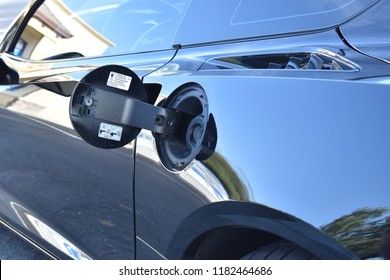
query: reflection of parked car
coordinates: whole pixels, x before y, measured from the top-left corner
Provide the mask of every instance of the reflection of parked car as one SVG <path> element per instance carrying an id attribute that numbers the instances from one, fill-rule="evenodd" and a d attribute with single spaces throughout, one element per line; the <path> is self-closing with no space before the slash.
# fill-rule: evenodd
<path id="1" fill-rule="evenodd" d="M 105 0 L 99 1 L 53 0 L 33 1 L 8 30 L 1 45 L 0 130 L 0 216 L 2 222 L 54 258 L 99 259 L 348 259 L 379 257 L 378 248 L 382 233 L 390 227 L 390 129 L 390 105 L 389 1 L 370 0 L 300 1 L 223 1 L 223 10 L 219 1 L 185 0 Z"/>

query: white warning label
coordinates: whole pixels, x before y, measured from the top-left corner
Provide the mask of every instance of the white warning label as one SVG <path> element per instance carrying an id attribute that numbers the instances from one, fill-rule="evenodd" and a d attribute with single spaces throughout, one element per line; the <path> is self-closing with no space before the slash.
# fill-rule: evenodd
<path id="1" fill-rule="evenodd" d="M 132 77 L 111 71 L 108 78 L 107 82 L 107 86 L 108 86 L 116 88 L 123 90 L 128 91 L 130 87 L 132 79 Z"/>
<path id="2" fill-rule="evenodd" d="M 104 123 L 101 123 L 100 126 L 99 130 L 98 137 L 115 141 L 120 141 L 121 139 L 123 128 L 123 127 L 113 125 Z"/>

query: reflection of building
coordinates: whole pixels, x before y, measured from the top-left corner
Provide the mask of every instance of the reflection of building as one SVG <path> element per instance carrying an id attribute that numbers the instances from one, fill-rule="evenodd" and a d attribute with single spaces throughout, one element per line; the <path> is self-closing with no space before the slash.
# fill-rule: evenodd
<path id="1" fill-rule="evenodd" d="M 84 56 L 93 56 L 100 55 L 110 46 L 114 46 L 111 42 L 91 27 L 78 16 L 74 13 L 60 0 L 51 0 L 44 3 L 30 20 L 18 43 L 14 54 L 27 58 L 34 59 L 42 59 L 56 55 L 70 53 L 79 53 Z"/>

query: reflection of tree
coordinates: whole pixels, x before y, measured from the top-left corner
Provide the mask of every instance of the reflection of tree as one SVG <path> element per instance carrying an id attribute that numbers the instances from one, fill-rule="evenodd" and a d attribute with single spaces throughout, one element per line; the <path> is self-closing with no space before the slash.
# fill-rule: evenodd
<path id="1" fill-rule="evenodd" d="M 239 200 L 249 200 L 250 196 L 246 185 L 241 178 L 237 173 L 226 160 L 222 155 L 215 151 L 210 158 L 203 162 L 204 165 L 218 178 L 225 188 L 229 195 L 229 198 Z"/>
<path id="2" fill-rule="evenodd" d="M 364 259 L 369 258 L 378 257 L 378 246 L 382 235 L 385 230 L 390 228 L 390 216 L 388 215 L 389 209 L 387 208 L 361 208 L 348 215 L 343 216 L 326 225 L 320 227 L 321 230 L 328 235 L 334 238 L 344 246 L 359 257 Z"/>

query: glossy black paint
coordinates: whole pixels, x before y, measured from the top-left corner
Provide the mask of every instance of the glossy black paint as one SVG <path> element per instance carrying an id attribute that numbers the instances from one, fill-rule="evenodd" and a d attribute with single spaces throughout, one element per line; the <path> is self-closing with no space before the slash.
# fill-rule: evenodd
<path id="1" fill-rule="evenodd" d="M 134 253 L 131 245 L 133 241 L 132 209 L 126 206 L 128 200 L 132 200 L 131 186 L 132 182 L 126 179 L 132 168 L 132 153 L 125 149 L 109 152 L 93 148 L 86 144 L 71 132 L 67 132 L 41 121 L 19 115 L 2 109 L 2 131 L 7 138 L 2 138 L 2 192 L 6 193 L 9 198 L 1 204 L 3 219 L 12 221 L 15 225 L 29 230 L 32 235 L 59 246 L 66 246 L 57 242 L 69 243 L 68 255 L 77 258 L 91 258 L 99 256 L 105 258 L 131 258 Z M 108 174 L 104 171 L 112 168 L 117 171 Z M 75 218 L 80 221 L 80 225 L 74 223 Z M 116 186 L 116 190 L 111 189 L 112 184 Z M 33 191 L 39 185 L 39 192 Z M 91 169 L 91 164 L 96 164 L 95 168 Z M 87 256 L 81 255 L 77 248 Z M 21 153 L 14 155 L 15 150 Z M 49 222 L 52 218 L 56 223 Z M 125 234 L 121 234 L 120 227 Z M 78 246 L 79 242 L 84 245 Z"/>
<path id="2" fill-rule="evenodd" d="M 1 61 L 19 74 L 19 82 L 9 86 L 9 78 L 1 79 L 0 104 L 0 153 L 0 219 L 54 258 L 97 259 L 237 259 L 265 245 L 284 240 L 297 245 L 321 259 L 377 258 L 381 234 L 389 227 L 390 137 L 388 132 L 390 67 L 383 52 L 390 45 L 378 36 L 365 40 L 370 33 L 359 34 L 357 42 L 349 30 L 366 25 L 365 16 L 390 7 L 387 1 L 335 1 L 354 6 L 348 13 L 338 13 L 336 8 L 325 3 L 324 9 L 336 14 L 335 18 L 319 16 L 311 25 L 308 19 L 319 12 L 308 2 L 306 21 L 295 22 L 280 10 L 269 7 L 273 13 L 283 13 L 274 31 L 258 30 L 254 26 L 272 24 L 266 20 L 237 23 L 245 18 L 248 2 L 230 1 L 227 9 L 219 15 L 221 22 L 213 29 L 193 36 L 187 32 L 203 1 L 174 1 L 170 7 L 156 5 L 151 7 L 170 11 L 155 19 L 158 27 L 179 29 L 176 36 L 166 33 L 175 46 L 169 46 L 166 39 L 139 53 L 137 48 L 164 33 L 157 27 L 139 41 L 125 54 L 100 33 L 92 32 L 94 42 L 107 44 L 107 53 L 66 58 L 57 50 L 50 50 L 49 60 L 43 52 L 38 59 L 15 54 L 24 50 L 19 38 L 32 14 L 42 1 L 33 1 L 33 9 L 21 16 L 9 30 L 1 46 Z M 192 117 L 170 138 L 143 129 L 134 141 L 122 148 L 107 150 L 92 147 L 79 138 L 69 119 L 69 101 L 74 87 L 93 69 L 107 64 L 127 66 L 143 80 L 147 96 L 143 101 L 174 109 Z M 200 147 L 187 136 L 186 126 L 201 115 L 209 125 Z M 205 20 L 196 27 L 204 30 L 207 20 L 216 17 L 214 3 L 203 15 Z M 230 10 L 235 11 L 232 25 L 223 33 L 217 31 L 226 24 Z M 118 0 L 118 7 L 130 9 L 131 1 L 124 3 Z M 202 94 L 180 94 L 195 87 Z M 173 27 L 163 20 L 174 14 Z M 82 51 L 74 46 L 63 54 Z M 372 19 L 388 23 L 386 17 L 378 17 Z M 59 37 L 69 35 L 62 28 Z M 195 154 L 188 146 L 197 146 Z M 366 28 L 376 26 L 371 21 Z M 351 219 L 357 223 L 348 226 Z"/>

